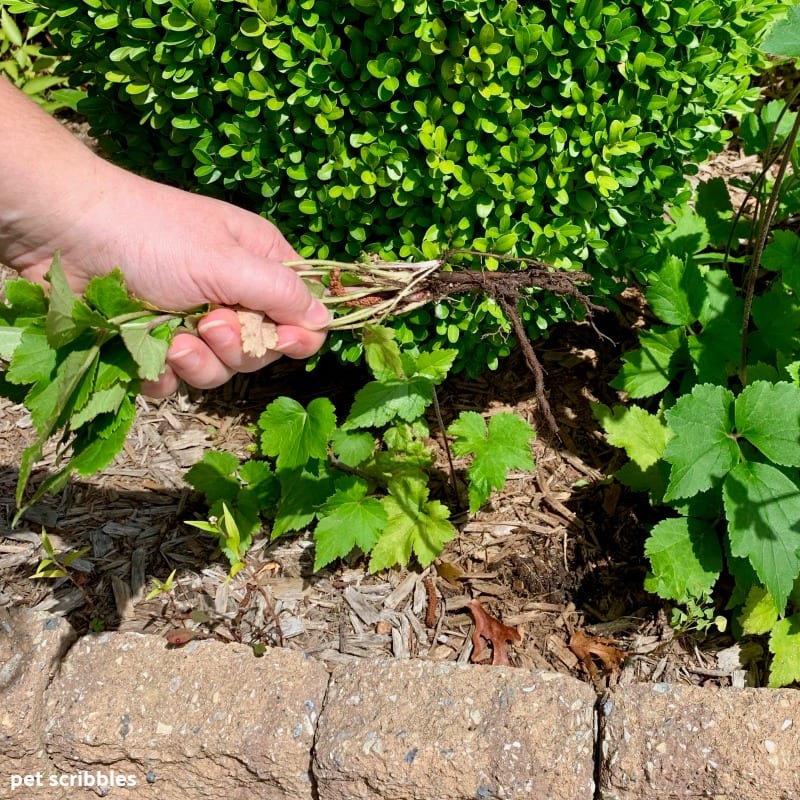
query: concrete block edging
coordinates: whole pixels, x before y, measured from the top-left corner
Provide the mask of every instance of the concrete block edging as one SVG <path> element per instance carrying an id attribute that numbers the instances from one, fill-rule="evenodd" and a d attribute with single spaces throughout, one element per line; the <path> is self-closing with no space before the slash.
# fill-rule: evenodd
<path id="1" fill-rule="evenodd" d="M 257 659 L 249 647 L 204 640 L 170 651 L 160 637 L 128 633 L 107 633 L 78 639 L 62 619 L 18 610 L 0 621 L 0 800 L 80 800 L 99 797 L 165 800 L 177 797 L 284 800 L 456 800 L 523 797 L 538 800 L 668 800 L 692 796 L 729 800 L 788 800 L 800 797 L 800 693 L 793 690 L 711 690 L 687 685 L 641 684 L 617 688 L 598 698 L 590 685 L 558 673 L 410 660 L 354 661 L 329 668 L 297 651 L 274 649 Z"/>

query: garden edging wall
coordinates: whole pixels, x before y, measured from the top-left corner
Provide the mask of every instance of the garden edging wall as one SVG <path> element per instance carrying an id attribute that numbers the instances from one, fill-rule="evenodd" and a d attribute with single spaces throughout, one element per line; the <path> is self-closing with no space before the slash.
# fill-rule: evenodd
<path id="1" fill-rule="evenodd" d="M 97 797 L 165 800 L 177 797 L 284 800 L 530 798 L 537 800 L 668 800 L 693 796 L 729 800 L 787 800 L 800 796 L 800 694 L 794 690 L 710 689 L 687 685 L 637 684 L 613 689 L 599 699 L 590 685 L 557 673 L 412 660 L 355 660 L 329 668 L 297 651 L 275 648 L 256 659 L 251 648 L 208 640 L 193 641 L 181 649 L 167 649 L 163 638 L 130 633 L 108 633 L 77 638 L 65 620 L 16 608 L 0 618 L 0 799 L 82 800 Z"/>

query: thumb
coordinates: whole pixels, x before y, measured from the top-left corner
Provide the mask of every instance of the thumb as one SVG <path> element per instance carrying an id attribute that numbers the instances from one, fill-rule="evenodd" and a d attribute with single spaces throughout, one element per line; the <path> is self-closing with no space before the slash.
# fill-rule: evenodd
<path id="1" fill-rule="evenodd" d="M 331 321 L 330 311 L 311 292 L 305 283 L 294 270 L 281 263 L 238 250 L 228 264 L 214 275 L 216 285 L 210 288 L 208 300 L 228 306 L 239 306 L 262 312 L 275 323 L 294 325 L 314 330 L 325 328 Z"/>

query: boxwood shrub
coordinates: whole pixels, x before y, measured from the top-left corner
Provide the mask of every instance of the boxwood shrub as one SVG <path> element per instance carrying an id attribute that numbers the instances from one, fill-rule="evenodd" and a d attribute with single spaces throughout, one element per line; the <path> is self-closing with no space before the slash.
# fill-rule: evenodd
<path id="1" fill-rule="evenodd" d="M 685 171 L 724 145 L 726 114 L 746 108 L 755 97 L 748 83 L 761 61 L 754 45 L 781 2 L 775 0 L 289 0 L 46 0 L 39 4 L 58 12 L 49 29 L 77 84 L 90 83 L 83 109 L 106 147 L 121 164 L 174 183 L 222 196 L 271 217 L 304 255 L 350 258 L 368 250 L 392 258 L 434 257 L 450 246 L 536 257 L 566 269 L 586 266 L 596 278 L 596 295 L 635 269 L 659 225 L 664 205 L 683 193 Z M 473 369 L 493 364 L 508 348 L 502 315 L 492 302 L 470 298 L 441 305 L 397 324 L 403 338 L 455 340 Z M 524 313 L 532 333 L 545 328 L 568 311 L 554 298 L 531 295 Z M 350 352 L 354 348 L 340 338 L 333 346 Z"/>

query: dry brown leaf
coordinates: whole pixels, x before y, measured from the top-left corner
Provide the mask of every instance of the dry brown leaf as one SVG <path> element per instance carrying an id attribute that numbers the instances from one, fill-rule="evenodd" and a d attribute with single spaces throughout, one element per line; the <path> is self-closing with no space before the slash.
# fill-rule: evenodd
<path id="1" fill-rule="evenodd" d="M 465 572 L 459 566 L 443 560 L 436 563 L 435 568 L 438 576 L 442 578 L 452 585 L 457 585 L 458 581 L 465 577 Z"/>
<path id="2" fill-rule="evenodd" d="M 262 313 L 244 309 L 238 309 L 236 313 L 241 327 L 241 336 L 244 353 L 257 358 L 264 356 L 269 350 L 274 350 L 278 343 L 277 326 L 266 319 Z"/>
<path id="3" fill-rule="evenodd" d="M 598 660 L 602 665 L 605 672 L 609 674 L 616 672 L 624 660 L 626 653 L 615 646 L 614 640 L 587 635 L 583 630 L 577 630 L 570 636 L 569 648 L 579 659 L 593 681 L 597 680 L 598 674 L 594 659 Z"/>
<path id="4" fill-rule="evenodd" d="M 170 646 L 177 647 L 181 647 L 197 637 L 196 633 L 194 630 L 182 627 L 170 629 L 165 635 L 165 638 Z"/>
<path id="5" fill-rule="evenodd" d="M 466 604 L 475 621 L 475 626 L 472 634 L 473 652 L 470 660 L 474 662 L 480 660 L 486 649 L 486 642 L 490 643 L 492 648 L 492 665 L 510 666 L 507 651 L 507 642 L 514 641 L 521 641 L 522 637 L 517 629 L 503 624 L 485 611 L 479 601 L 474 600 Z"/>

